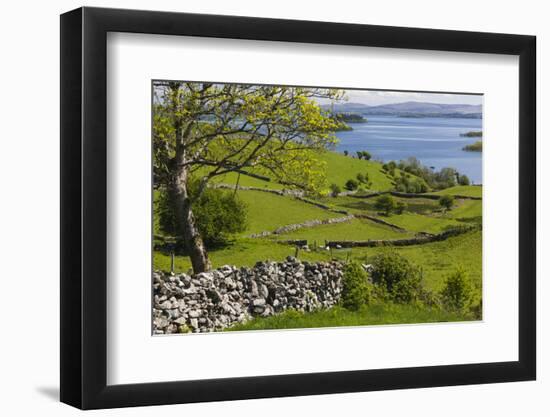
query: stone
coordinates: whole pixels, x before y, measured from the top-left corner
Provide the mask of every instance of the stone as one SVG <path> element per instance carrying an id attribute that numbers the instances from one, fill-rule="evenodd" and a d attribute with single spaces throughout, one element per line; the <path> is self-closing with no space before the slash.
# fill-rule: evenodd
<path id="1" fill-rule="evenodd" d="M 191 310 L 188 312 L 188 316 L 192 318 L 196 318 L 200 317 L 201 314 L 200 313 L 198 310 Z"/>
<path id="2" fill-rule="evenodd" d="M 288 257 L 284 262 L 259 261 L 253 268 L 242 267 L 238 268 L 227 265 L 213 271 L 196 275 L 163 273 L 155 271 L 153 275 L 153 334 L 169 334 L 179 332 L 190 332 L 199 333 L 216 331 L 249 320 L 253 315 L 267 317 L 290 308 L 294 308 L 300 311 L 312 311 L 322 308 L 330 308 L 339 302 L 342 287 L 343 265 L 338 262 L 302 262 L 293 257 Z"/>
<path id="3" fill-rule="evenodd" d="M 265 306 L 266 304 L 266 300 L 262 298 L 258 298 L 260 299 L 254 299 L 252 304 L 256 307 L 257 306 Z"/>

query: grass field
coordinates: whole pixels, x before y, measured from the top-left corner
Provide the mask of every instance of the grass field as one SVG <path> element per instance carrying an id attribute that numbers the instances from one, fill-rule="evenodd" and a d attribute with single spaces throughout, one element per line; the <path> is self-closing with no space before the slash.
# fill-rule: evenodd
<path id="1" fill-rule="evenodd" d="M 445 277 L 460 267 L 464 268 L 473 284 L 478 288 L 478 296 L 481 296 L 482 270 L 482 231 L 473 231 L 449 239 L 444 241 L 412 246 L 387 248 L 358 248 L 354 249 L 353 257 L 367 262 L 373 256 L 384 251 L 391 250 L 399 253 L 415 264 L 423 269 L 425 287 L 435 290 L 440 290 L 443 285 Z"/>
<path id="2" fill-rule="evenodd" d="M 444 282 L 445 277 L 454 271 L 460 266 L 465 269 L 481 297 L 482 267 L 482 231 L 473 231 L 444 241 L 412 246 L 396 247 L 355 248 L 351 250 L 333 251 L 333 257 L 344 260 L 349 256 L 353 259 L 366 263 L 374 256 L 385 251 L 395 251 L 401 254 L 423 270 L 424 282 L 427 288 L 434 290 L 440 290 Z M 241 266 L 252 266 L 258 261 L 264 260 L 281 261 L 288 256 L 295 256 L 295 248 L 288 245 L 279 244 L 269 239 L 240 239 L 223 248 L 209 251 L 209 256 L 215 268 L 227 264 Z M 310 252 L 300 251 L 298 257 L 303 260 L 313 261 L 330 260 L 330 253 L 326 251 Z M 164 270 L 170 270 L 170 257 L 165 254 L 155 251 L 153 260 L 155 269 Z M 175 272 L 187 272 L 191 266 L 189 259 L 185 256 L 175 256 Z"/>
<path id="3" fill-rule="evenodd" d="M 338 306 L 328 310 L 323 310 L 310 313 L 303 313 L 292 310 L 288 310 L 283 313 L 267 318 L 257 318 L 245 323 L 226 329 L 230 331 L 287 329 L 356 326 L 420 323 L 449 322 L 471 320 L 469 316 L 462 314 L 449 312 L 433 308 L 410 305 L 401 305 L 389 304 L 377 304 L 366 306 L 358 311 L 350 311 Z"/>
<path id="4" fill-rule="evenodd" d="M 327 176 L 329 184 L 333 183 L 338 185 L 343 188 L 347 180 L 351 179 L 355 179 L 358 173 L 368 174 L 369 178 L 372 183 L 371 189 L 381 191 L 389 190 L 393 188 L 392 179 L 382 171 L 382 164 L 378 162 L 372 161 L 361 160 L 333 152 L 325 152 L 321 157 L 327 164 Z"/>
<path id="5" fill-rule="evenodd" d="M 451 218 L 429 216 L 418 214 L 405 212 L 400 215 L 393 215 L 383 219 L 389 222 L 410 231 L 417 232 L 425 232 L 434 234 L 443 232 L 447 227 L 460 226 L 461 223 Z"/>
<path id="6" fill-rule="evenodd" d="M 352 179 L 356 179 L 357 173 L 368 174 L 369 179 L 372 183 L 370 189 L 376 191 L 385 191 L 393 189 L 393 178 L 382 171 L 382 164 L 379 162 L 362 160 L 334 152 L 327 151 L 314 155 L 315 158 L 326 163 L 327 170 L 326 174 L 327 180 L 327 186 L 334 183 L 343 188 L 347 180 Z M 229 173 L 215 178 L 213 182 L 234 185 L 238 183 L 241 186 L 248 186 L 261 188 L 281 190 L 288 187 L 273 181 L 267 181 L 242 174 L 240 176 L 236 173 Z M 400 171 L 396 169 L 396 175 L 400 176 Z M 200 171 L 196 174 L 200 177 Z M 261 176 L 266 174 L 260 172 Z"/>
<path id="7" fill-rule="evenodd" d="M 234 172 L 228 173 L 215 178 L 214 183 L 222 183 L 230 185 L 235 185 L 238 183 L 239 186 L 254 187 L 277 190 L 281 190 L 285 188 L 285 186 L 274 181 L 267 181 L 257 178 L 253 177 L 243 174 L 241 174 L 239 179 L 239 174 Z"/>
<path id="8" fill-rule="evenodd" d="M 403 233 L 386 226 L 378 224 L 366 219 L 354 219 L 348 222 L 335 224 L 316 226 L 318 227 L 300 229 L 290 233 L 277 235 L 277 239 L 283 240 L 298 239 L 307 239 L 309 243 L 316 240 L 320 244 L 327 240 L 363 240 L 396 239 L 410 237 L 412 233 Z"/>
<path id="9" fill-rule="evenodd" d="M 281 196 L 274 194 L 258 191 L 246 191 L 240 190 L 236 195 L 247 204 L 248 214 L 248 227 L 241 235 L 248 236 L 253 233 L 258 233 L 264 231 L 272 231 L 281 226 L 286 225 L 300 223 L 307 220 L 319 219 L 321 220 L 336 217 L 342 217 L 342 214 L 331 212 L 288 196 Z"/>
<path id="10" fill-rule="evenodd" d="M 440 242 L 402 247 L 383 247 L 323 250 L 298 250 L 290 245 L 277 243 L 278 240 L 307 240 L 310 248 L 324 245 L 325 240 L 380 240 L 401 239 L 413 236 L 418 232 L 439 233 L 450 227 L 459 226 L 465 222 L 481 222 L 482 204 L 480 200 L 456 199 L 452 210 L 443 212 L 437 200 L 422 198 L 393 198 L 406 204 L 405 213 L 381 216 L 374 206 L 376 198 L 361 199 L 349 196 L 317 197 L 317 201 L 353 214 L 367 214 L 376 216 L 407 231 L 402 232 L 366 219 L 355 218 L 347 222 L 299 229 L 293 232 L 261 238 L 249 238 L 251 234 L 274 230 L 282 226 L 317 219 L 321 220 L 344 216 L 304 202 L 287 195 L 283 196 L 261 191 L 237 190 L 237 196 L 247 204 L 247 228 L 224 247 L 210 248 L 209 257 L 215 269 L 226 264 L 251 267 L 259 261 L 282 261 L 288 256 L 298 255 L 299 259 L 308 261 L 351 260 L 367 263 L 375 256 L 386 251 L 396 251 L 422 270 L 423 284 L 427 289 L 436 292 L 442 289 L 446 277 L 460 267 L 464 269 L 474 286 L 474 302 L 481 300 L 482 278 L 482 231 L 473 231 Z M 366 306 L 355 312 L 338 307 L 308 314 L 290 311 L 264 319 L 258 318 L 230 329 L 238 330 L 301 328 L 439 322 L 471 320 L 465 313 L 450 313 L 440 309 L 417 305 L 398 305 L 387 303 Z M 384 191 L 393 189 L 392 179 L 381 170 L 381 164 L 373 161 L 365 161 L 330 152 L 320 155 L 327 163 L 328 184 L 335 183 L 342 187 L 348 179 L 355 179 L 357 173 L 367 173 L 372 183 L 371 191 Z M 448 194 L 480 197 L 483 187 L 473 186 L 457 186 L 432 194 L 441 195 Z M 281 184 L 241 175 L 239 185 L 271 189 L 283 189 Z M 170 270 L 171 259 L 167 252 L 153 251 L 153 265 L 156 270 Z M 174 259 L 175 272 L 190 272 L 191 264 L 188 256 L 176 255 Z M 229 174 L 215 180 L 220 183 L 236 184 L 238 174 Z M 158 219 L 154 217 L 154 234 L 159 234 Z"/>
<path id="11" fill-rule="evenodd" d="M 442 195 L 459 195 L 473 197 L 482 197 L 483 186 L 456 186 L 439 191 L 429 194 Z"/>
<path id="12" fill-rule="evenodd" d="M 241 238 L 222 248 L 213 249 L 209 251 L 209 256 L 214 268 L 226 265 L 246 266 L 251 267 L 257 262 L 266 260 L 275 261 L 282 261 L 288 256 L 294 256 L 296 250 L 293 246 L 276 243 L 273 240 L 261 238 L 251 239 Z M 170 256 L 155 250 L 153 260 L 155 270 L 170 271 Z M 313 252 L 299 251 L 299 258 L 303 260 L 313 261 L 320 260 L 330 261 L 330 254 L 327 252 Z M 187 273 L 191 266 L 190 259 L 186 256 L 175 256 L 175 271 Z"/>
<path id="13" fill-rule="evenodd" d="M 477 220 L 481 221 L 482 211 L 482 200 L 459 200 L 455 202 L 456 206 L 450 211 L 445 214 L 445 216 L 451 218 L 466 221 L 472 220 L 477 221 Z"/>

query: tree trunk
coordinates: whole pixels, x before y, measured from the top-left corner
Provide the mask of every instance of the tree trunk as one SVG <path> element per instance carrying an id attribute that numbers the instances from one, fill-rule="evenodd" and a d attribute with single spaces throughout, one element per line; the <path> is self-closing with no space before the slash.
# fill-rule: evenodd
<path id="1" fill-rule="evenodd" d="M 192 263 L 193 270 L 195 274 L 211 270 L 211 264 L 202 238 L 198 229 L 192 209 L 188 188 L 189 172 L 186 163 L 186 148 L 184 144 L 185 138 L 190 133 L 190 127 L 189 125 L 184 133 L 181 124 L 176 123 L 176 139 L 175 172 L 172 183 L 172 191 L 175 208 L 176 224 L 178 235 L 183 237 L 185 245 Z"/>
<path id="2" fill-rule="evenodd" d="M 191 205 L 191 200 L 189 196 L 187 186 L 188 174 L 186 168 L 178 169 L 173 186 L 173 190 L 176 218 L 177 220 L 178 234 L 183 237 L 186 248 L 189 252 L 190 257 L 194 273 L 206 272 L 210 270 L 211 266 L 204 243 L 196 224 Z"/>
<path id="3" fill-rule="evenodd" d="M 176 225 L 178 235 L 183 237 L 185 245 L 190 257 L 194 273 L 206 272 L 210 270 L 211 266 L 204 243 L 196 224 L 195 218 L 192 211 L 191 202 L 188 189 L 188 184 L 189 176 L 186 153 L 187 151 L 186 142 L 191 134 L 192 128 L 192 122 L 187 124 L 185 127 L 183 122 L 176 114 L 178 110 L 178 104 L 177 93 L 182 83 L 174 83 L 170 87 L 174 93 L 172 96 L 172 109 L 174 113 L 174 126 L 176 143 L 174 161 L 173 159 L 175 171 L 171 181 L 171 190 L 175 207 Z"/>

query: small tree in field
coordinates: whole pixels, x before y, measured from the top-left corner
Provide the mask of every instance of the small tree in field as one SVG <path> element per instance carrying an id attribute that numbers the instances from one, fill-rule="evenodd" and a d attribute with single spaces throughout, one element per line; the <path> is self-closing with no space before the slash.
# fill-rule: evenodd
<path id="1" fill-rule="evenodd" d="M 355 179 L 351 179 L 345 182 L 345 188 L 350 191 L 353 191 L 357 189 L 359 185 L 358 181 L 354 180 Z"/>
<path id="2" fill-rule="evenodd" d="M 395 209 L 395 213 L 399 215 L 403 213 L 406 207 L 406 205 L 404 202 L 400 201 L 399 200 L 396 204 Z"/>
<path id="3" fill-rule="evenodd" d="M 461 267 L 447 277 L 441 294 L 441 298 L 444 306 L 450 310 L 463 311 L 469 308 L 472 302 L 472 294 L 473 292 L 471 283 L 468 278 L 467 274 Z"/>
<path id="4" fill-rule="evenodd" d="M 225 244 L 231 239 L 234 234 L 245 231 L 247 224 L 247 208 L 244 202 L 231 192 L 218 189 L 208 188 L 199 198 L 194 199 L 192 207 L 195 213 L 195 219 L 197 227 L 207 248 L 211 248 Z M 165 234 L 176 235 L 177 229 L 177 221 L 175 214 L 173 202 L 171 201 L 172 195 L 164 190 L 159 190 L 159 197 L 156 211 L 159 217 L 159 227 Z M 196 184 L 192 184 L 190 189 L 192 196 L 196 191 Z M 186 243 L 182 242 L 187 249 Z"/>
<path id="5" fill-rule="evenodd" d="M 465 175 L 460 175 L 458 181 L 459 185 L 461 185 L 465 186 L 470 185 L 470 181 L 468 177 Z"/>
<path id="6" fill-rule="evenodd" d="M 450 195 L 444 195 L 440 197 L 439 202 L 440 206 L 444 208 L 446 210 L 451 210 L 452 207 L 454 203 L 454 197 Z"/>
<path id="7" fill-rule="evenodd" d="M 344 270 L 343 283 L 343 287 L 341 300 L 344 307 L 350 310 L 359 310 L 363 305 L 368 304 L 372 297 L 372 285 L 369 283 L 367 274 L 360 264 L 356 263 L 349 263 Z"/>
<path id="8" fill-rule="evenodd" d="M 379 288 L 381 288 L 388 298 L 395 302 L 402 303 L 408 303 L 419 299 L 423 295 L 422 281 L 422 277 L 419 269 L 405 258 L 395 252 L 389 251 L 375 256 L 372 262 L 373 269 L 371 274 L 372 282 Z"/>
<path id="9" fill-rule="evenodd" d="M 395 209 L 396 205 L 394 198 L 390 195 L 389 194 L 385 194 L 378 197 L 375 202 L 375 208 L 378 210 L 382 211 L 387 216 L 389 216 L 391 212 Z"/>
<path id="10" fill-rule="evenodd" d="M 340 186 L 336 184 L 332 183 L 330 186 L 330 193 L 332 197 L 337 197 L 341 192 L 342 191 Z"/>

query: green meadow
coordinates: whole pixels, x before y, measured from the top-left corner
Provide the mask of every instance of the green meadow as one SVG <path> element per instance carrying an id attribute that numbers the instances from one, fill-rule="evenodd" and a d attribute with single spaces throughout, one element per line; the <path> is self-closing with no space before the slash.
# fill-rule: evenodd
<path id="1" fill-rule="evenodd" d="M 371 183 L 369 188 L 354 195 L 329 196 L 328 190 L 317 197 L 308 197 L 326 206 L 358 216 L 366 215 L 380 219 L 389 224 L 380 224 L 369 219 L 359 217 L 340 223 L 300 228 L 291 232 L 254 238 L 250 236 L 262 232 L 274 232 L 278 227 L 301 223 L 311 220 L 324 220 L 343 217 L 347 215 L 302 201 L 290 195 L 280 195 L 264 191 L 239 189 L 238 186 L 283 190 L 287 187 L 274 181 L 267 181 L 244 174 L 233 173 L 217 178 L 216 182 L 235 188 L 234 192 L 247 208 L 246 229 L 221 247 L 209 248 L 209 256 L 214 268 L 225 265 L 250 266 L 263 260 L 282 261 L 290 255 L 309 261 L 327 261 L 338 258 L 344 262 L 355 261 L 367 264 L 377 255 L 391 250 L 402 255 L 421 270 L 423 285 L 430 291 L 441 291 L 447 277 L 460 267 L 465 271 L 474 288 L 474 298 L 479 301 L 482 293 L 482 230 L 476 230 L 436 242 L 407 246 L 359 247 L 351 249 L 324 248 L 326 241 L 344 241 L 391 240 L 413 238 L 420 233 L 437 234 L 449 229 L 481 222 L 482 201 L 463 198 L 459 196 L 482 197 L 482 186 L 458 186 L 427 194 L 456 196 L 451 209 L 445 211 L 436 200 L 419 195 L 413 198 L 392 197 L 405 205 L 401 215 L 393 212 L 387 217 L 376 207 L 376 197 L 360 198 L 362 193 L 367 193 L 392 190 L 395 178 L 383 171 L 380 162 L 361 160 L 327 151 L 320 156 L 326 163 L 328 184 L 333 183 L 343 188 L 347 180 L 356 178 L 358 173 L 367 174 Z M 466 314 L 418 305 L 402 305 L 386 303 L 365 306 L 357 311 L 350 311 L 340 307 L 311 313 L 290 311 L 268 318 L 258 318 L 229 330 L 240 330 L 346 326 L 405 323 L 458 321 L 472 319 Z M 169 251 L 156 249 L 153 258 L 154 269 L 168 271 L 172 265 Z M 174 272 L 191 272 L 191 263 L 188 257 L 177 253 L 174 257 Z M 286 241 L 307 241 L 307 248 L 296 247 Z M 155 236 L 159 237 L 158 219 L 154 219 Z M 403 175 L 396 170 L 395 176 Z"/>

